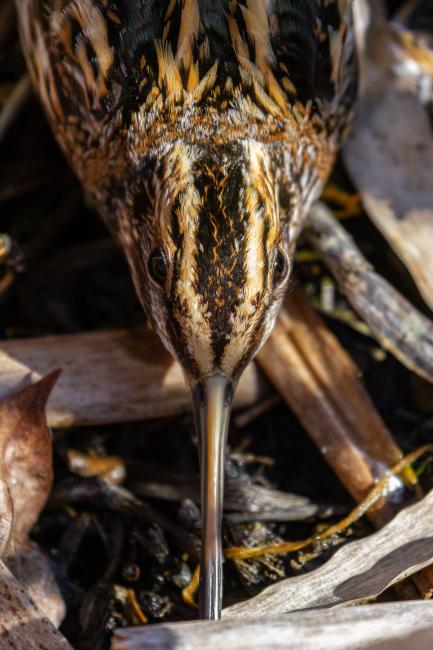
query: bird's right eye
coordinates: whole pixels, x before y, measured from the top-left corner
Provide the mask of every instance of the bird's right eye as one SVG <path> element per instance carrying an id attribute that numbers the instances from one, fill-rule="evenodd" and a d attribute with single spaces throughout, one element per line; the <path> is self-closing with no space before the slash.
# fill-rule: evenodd
<path id="1" fill-rule="evenodd" d="M 157 247 L 149 256 L 148 261 L 148 271 L 150 276 L 155 283 L 162 287 L 163 287 L 167 279 L 168 275 L 168 264 L 166 256 L 163 250 Z"/>
<path id="2" fill-rule="evenodd" d="M 282 249 L 278 249 L 273 266 L 273 284 L 274 288 L 275 288 L 283 283 L 287 277 L 289 269 L 289 264 L 286 253 Z"/>

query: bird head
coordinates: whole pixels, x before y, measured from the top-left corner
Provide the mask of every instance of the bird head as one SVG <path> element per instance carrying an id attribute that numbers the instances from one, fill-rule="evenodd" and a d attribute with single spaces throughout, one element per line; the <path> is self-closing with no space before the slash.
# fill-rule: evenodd
<path id="1" fill-rule="evenodd" d="M 287 223 L 279 201 L 279 188 L 267 149 L 259 143 L 246 142 L 242 144 L 220 146 L 209 149 L 202 146 L 176 144 L 148 158 L 135 175 L 122 238 L 127 250 L 136 287 L 149 317 L 166 346 L 179 361 L 190 384 L 194 385 L 206 377 L 218 374 L 237 380 L 245 367 L 270 333 L 290 276 L 290 263 L 287 244 Z"/>
<path id="2" fill-rule="evenodd" d="M 180 143 L 171 144 L 149 156 L 134 169 L 124 218 L 119 220 L 121 240 L 126 250 L 135 284 L 146 311 L 166 346 L 179 361 L 191 386 L 200 445 L 202 488 L 203 541 L 201 614 L 207 618 L 218 618 L 222 591 L 220 534 L 223 480 L 224 450 L 233 393 L 239 376 L 270 333 L 289 280 L 290 261 L 286 215 L 281 205 L 279 186 L 274 163 L 266 146 L 256 142 L 246 142 L 210 147 Z"/>

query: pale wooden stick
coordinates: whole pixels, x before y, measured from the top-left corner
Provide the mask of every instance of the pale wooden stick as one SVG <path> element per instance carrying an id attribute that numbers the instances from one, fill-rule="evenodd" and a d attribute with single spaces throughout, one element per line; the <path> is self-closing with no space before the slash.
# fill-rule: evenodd
<path id="1" fill-rule="evenodd" d="M 3 106 L 0 115 L 0 142 L 3 140 L 13 122 L 16 119 L 17 115 L 29 99 L 31 92 L 31 85 L 29 76 L 26 73 L 17 83 L 10 96 Z"/>
<path id="2" fill-rule="evenodd" d="M 189 411 L 191 398 L 179 366 L 165 350 L 155 334 L 146 329 L 134 331 L 113 331 L 18 340 L 2 341 L 0 345 L 0 398 L 13 391 L 21 383 L 39 378 L 55 367 L 64 366 L 64 371 L 48 402 L 47 409 L 48 424 L 53 428 L 90 424 L 112 423 L 175 415 Z M 253 404 L 266 394 L 266 384 L 253 364 L 249 366 L 241 380 L 236 394 L 235 407 L 244 407 Z"/>
<path id="3" fill-rule="evenodd" d="M 112 643 L 112 650 L 212 650 L 312 650 L 422 650 L 433 647 L 433 608 L 430 602 L 400 602 L 338 609 L 330 611 L 316 610 L 263 618 L 254 618 L 250 615 L 234 620 L 224 620 L 220 622 L 209 622 L 199 621 L 121 629 L 116 630 Z"/>
<path id="4" fill-rule="evenodd" d="M 306 497 L 275 490 L 243 481 L 226 477 L 225 483 L 224 506 L 226 510 L 239 512 L 251 519 L 258 520 L 281 521 L 292 521 L 325 516 L 334 512 L 334 508 L 324 505 L 316 504 Z M 199 476 L 176 474 L 171 471 L 167 473 L 163 468 L 149 464 L 139 463 L 135 466 L 129 463 L 127 484 L 139 497 L 150 497 L 176 501 L 180 501 L 186 498 L 200 502 L 200 487 Z M 70 450 L 70 458 L 77 457 L 81 459 L 83 455 Z M 237 519 L 231 513 L 228 518 Z"/>
<path id="5" fill-rule="evenodd" d="M 378 480 L 383 477 L 387 470 L 401 459 L 402 454 L 376 410 L 358 376 L 358 369 L 334 336 L 313 310 L 299 289 L 291 293 L 282 312 L 281 317 L 268 343 L 258 355 L 258 362 L 273 383 L 291 407 L 336 474 L 356 501 L 360 502 L 370 491 Z M 377 526 L 383 525 L 399 508 L 399 491 L 402 487 L 400 480 L 396 479 L 391 483 L 388 495 L 368 512 L 369 516 Z M 422 592 L 431 586 L 430 576 L 424 572 L 414 577 L 418 591 Z M 406 588 L 414 597 L 418 594 L 409 583 Z M 409 469 L 405 479 L 414 480 Z M 396 499 L 388 499 L 391 492 Z"/>
<path id="6" fill-rule="evenodd" d="M 324 260 L 339 284 L 339 288 L 343 292 L 354 309 L 368 325 L 372 332 L 386 350 L 390 351 L 404 365 L 428 381 L 433 382 L 433 323 L 415 308 L 371 267 L 349 235 L 333 216 L 331 211 L 324 204 L 318 204 L 312 211 L 309 221 L 309 239 Z"/>
<path id="7" fill-rule="evenodd" d="M 288 403 L 345 486 L 357 501 L 362 500 L 385 471 L 400 460 L 401 453 L 376 410 L 358 376 L 358 370 L 348 355 L 324 323 L 315 313 L 298 289 L 290 294 L 281 313 L 280 318 L 268 342 L 258 356 L 258 363 Z M 382 511 L 380 516 L 376 513 L 382 523 L 389 517 L 390 512 Z"/>

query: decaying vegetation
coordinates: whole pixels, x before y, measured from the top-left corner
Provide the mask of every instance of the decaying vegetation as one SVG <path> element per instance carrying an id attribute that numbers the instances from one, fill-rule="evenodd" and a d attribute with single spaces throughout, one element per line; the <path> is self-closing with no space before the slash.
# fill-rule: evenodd
<path id="1" fill-rule="evenodd" d="M 353 127 L 322 203 L 314 207 L 298 253 L 294 282 L 272 336 L 241 380 L 229 443 L 224 529 L 226 604 L 222 624 L 175 624 L 196 619 L 195 590 L 199 552 L 199 485 L 197 456 L 188 396 L 180 370 L 145 324 L 122 257 L 94 214 L 59 153 L 30 88 L 18 42 L 12 1 L 0 4 L 0 198 L 0 451 L 0 649 L 37 647 L 130 650 L 137 648 L 261 648 L 298 647 L 356 648 L 387 647 L 423 648 L 432 644 L 433 546 L 432 502 L 433 404 L 433 257 L 433 7 L 430 0 L 391 2 L 356 0 L 362 88 Z"/>

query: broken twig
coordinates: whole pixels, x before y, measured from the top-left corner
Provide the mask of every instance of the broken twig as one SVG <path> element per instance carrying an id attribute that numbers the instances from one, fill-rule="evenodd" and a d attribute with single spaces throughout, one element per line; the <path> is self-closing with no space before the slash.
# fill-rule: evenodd
<path id="1" fill-rule="evenodd" d="M 274 330 L 267 344 L 258 356 L 258 362 L 270 379 L 286 400 L 347 489 L 359 503 L 388 469 L 400 460 L 401 453 L 371 401 L 358 376 L 358 370 L 348 355 L 320 318 L 315 313 L 300 291 L 293 291 L 287 300 Z M 387 510 L 382 502 L 373 515 L 382 524 L 391 514 L 392 510 Z"/>
<path id="2" fill-rule="evenodd" d="M 298 612 L 277 617 L 255 618 L 250 614 L 239 619 L 217 622 L 193 622 L 122 629 L 116 629 L 111 650 L 159 650 L 166 647 L 172 650 L 221 650 L 261 650 L 265 648 L 271 650 L 316 650 L 321 647 L 330 650 L 373 650 L 389 648 L 396 650 L 412 650 L 431 647 L 433 643 L 433 609 L 430 602 L 402 602 L 347 608 L 330 611 L 322 610 Z"/>
<path id="3" fill-rule="evenodd" d="M 396 357 L 407 367 L 428 381 L 433 382 L 433 323 L 416 309 L 384 279 L 376 272 L 363 256 L 352 239 L 334 217 L 329 209 L 323 204 L 319 204 L 312 210 L 309 221 L 309 238 L 314 247 L 324 259 L 338 283 L 340 288 L 354 309 L 367 324 L 382 346 Z"/>
<path id="4" fill-rule="evenodd" d="M 3 140 L 18 113 L 23 107 L 30 96 L 31 90 L 31 85 L 29 77 L 26 73 L 16 85 L 9 98 L 5 103 L 0 114 L 0 142 Z"/>

